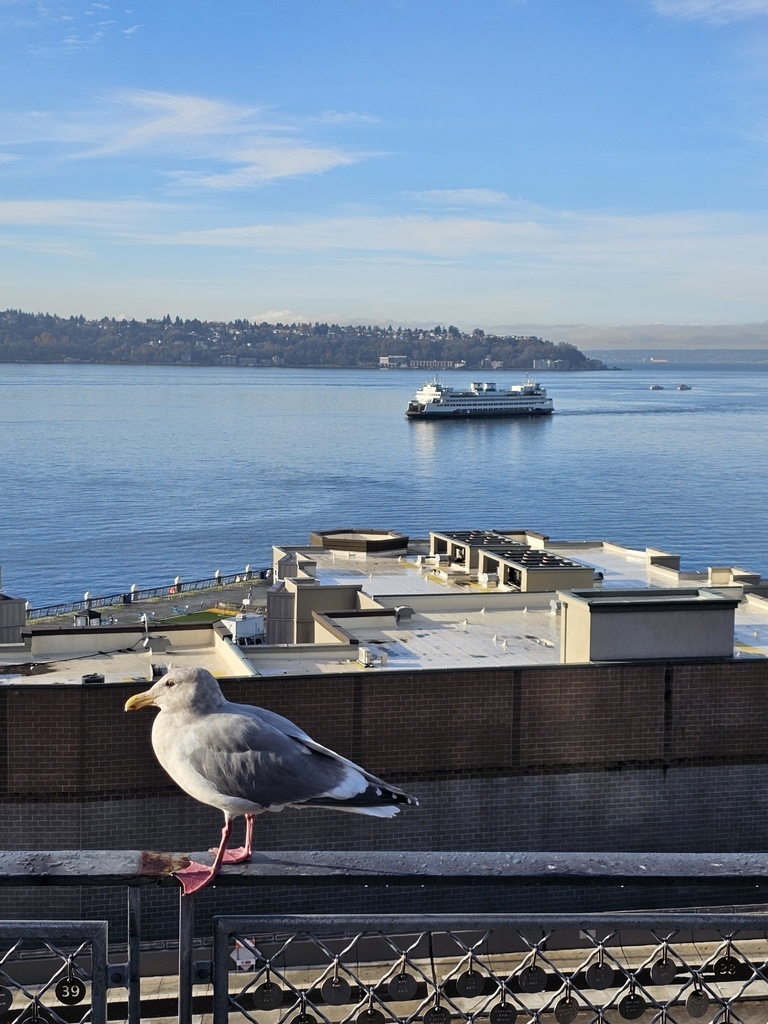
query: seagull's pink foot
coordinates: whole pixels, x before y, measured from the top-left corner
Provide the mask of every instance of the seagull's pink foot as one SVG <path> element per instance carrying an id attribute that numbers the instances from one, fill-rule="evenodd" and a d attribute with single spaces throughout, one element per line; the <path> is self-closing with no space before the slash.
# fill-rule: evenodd
<path id="1" fill-rule="evenodd" d="M 211 866 L 192 861 L 187 867 L 174 873 L 174 876 L 180 881 L 185 895 L 191 895 L 207 887 L 215 878 L 219 870 L 214 871 Z"/>
<path id="2" fill-rule="evenodd" d="M 246 825 L 245 844 L 239 848 L 235 848 L 230 850 L 226 849 L 226 843 L 222 833 L 222 842 L 224 845 L 224 851 L 222 854 L 222 845 L 218 848 L 211 848 L 209 852 L 213 853 L 221 863 L 232 864 L 238 864 L 245 863 L 251 860 L 254 823 L 254 815 L 248 813 L 245 817 Z M 229 831 L 227 831 L 227 838 L 229 835 Z M 231 823 L 228 828 L 231 830 Z"/>
<path id="3" fill-rule="evenodd" d="M 225 851 L 222 859 L 222 863 L 227 864 L 239 864 L 247 862 L 251 860 L 252 851 L 248 848 L 244 846 Z M 218 852 L 217 848 L 211 848 L 210 852 L 214 854 Z"/>

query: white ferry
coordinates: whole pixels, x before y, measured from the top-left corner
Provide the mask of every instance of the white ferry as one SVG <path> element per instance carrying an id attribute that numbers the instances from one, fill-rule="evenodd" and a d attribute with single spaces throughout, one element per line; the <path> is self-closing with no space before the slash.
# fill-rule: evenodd
<path id="1" fill-rule="evenodd" d="M 547 415 L 553 412 L 553 402 L 539 383 L 528 377 L 523 384 L 511 386 L 507 391 L 497 389 L 496 383 L 473 382 L 467 390 L 457 390 L 440 382 L 439 378 L 435 378 L 417 391 L 414 399 L 409 402 L 406 412 L 407 418 L 422 419 L 455 419 L 489 417 L 505 417 L 523 415 Z"/>

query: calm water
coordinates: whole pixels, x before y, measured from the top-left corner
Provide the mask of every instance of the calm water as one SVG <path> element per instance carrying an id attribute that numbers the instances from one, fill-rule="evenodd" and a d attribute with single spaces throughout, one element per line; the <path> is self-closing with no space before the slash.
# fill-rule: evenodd
<path id="1" fill-rule="evenodd" d="M 687 568 L 733 563 L 768 573 L 768 482 L 765 453 L 768 419 L 768 374 L 764 372 L 655 369 L 587 374 L 546 373 L 541 379 L 555 400 L 556 414 L 547 419 L 415 424 L 404 419 L 404 407 L 425 378 L 417 372 L 79 366 L 0 366 L 0 428 L 2 435 L 0 558 L 5 592 L 39 602 L 77 598 L 86 590 L 107 592 L 211 574 L 270 564 L 272 542 L 305 543 L 310 529 L 349 526 L 389 527 L 422 536 L 431 528 L 528 527 L 560 537 L 612 539 L 622 543 L 659 546 L 680 553 Z M 494 372 L 498 386 L 519 382 L 523 375 Z M 476 374 L 446 374 L 448 382 L 465 386 Z M 651 381 L 665 385 L 664 391 L 649 391 Z M 677 392 L 681 380 L 694 390 Z"/>

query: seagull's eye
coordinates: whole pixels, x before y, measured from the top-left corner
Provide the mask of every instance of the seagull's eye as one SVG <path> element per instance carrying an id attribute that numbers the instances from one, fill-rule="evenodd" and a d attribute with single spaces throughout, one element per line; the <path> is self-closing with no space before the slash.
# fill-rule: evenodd
<path id="1" fill-rule="evenodd" d="M 169 688 L 173 687 L 176 684 L 172 681 L 166 681 L 165 686 Z"/>

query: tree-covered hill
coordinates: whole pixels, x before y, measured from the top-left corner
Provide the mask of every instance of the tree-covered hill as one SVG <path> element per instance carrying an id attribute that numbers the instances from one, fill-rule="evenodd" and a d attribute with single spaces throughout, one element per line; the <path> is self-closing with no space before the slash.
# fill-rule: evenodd
<path id="1" fill-rule="evenodd" d="M 421 329 L 312 323 L 272 324 L 237 320 L 226 323 L 165 317 L 160 320 L 88 320 L 82 316 L 65 318 L 50 314 L 33 314 L 10 309 L 0 313 L 0 362 L 78 362 L 148 364 L 176 364 L 360 368 L 379 366 L 382 357 L 404 356 L 403 365 L 442 368 L 460 366 L 469 369 L 533 369 L 535 361 L 546 361 L 546 368 L 573 370 L 604 369 L 604 363 L 586 357 L 573 345 L 529 337 L 487 335 L 478 329 L 467 335 L 453 326 Z"/>

